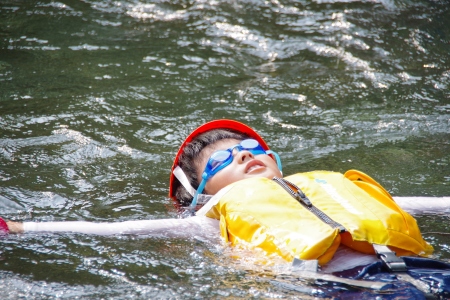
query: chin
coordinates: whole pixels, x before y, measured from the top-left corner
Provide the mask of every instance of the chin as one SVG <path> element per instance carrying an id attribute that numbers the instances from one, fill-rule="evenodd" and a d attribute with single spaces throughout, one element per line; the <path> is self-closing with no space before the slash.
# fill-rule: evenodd
<path id="1" fill-rule="evenodd" d="M 252 174 L 247 174 L 250 175 L 249 178 L 258 178 L 258 177 L 271 179 L 276 176 L 276 177 L 280 177 L 282 176 L 278 173 L 280 172 L 264 171 L 264 172 Z"/>

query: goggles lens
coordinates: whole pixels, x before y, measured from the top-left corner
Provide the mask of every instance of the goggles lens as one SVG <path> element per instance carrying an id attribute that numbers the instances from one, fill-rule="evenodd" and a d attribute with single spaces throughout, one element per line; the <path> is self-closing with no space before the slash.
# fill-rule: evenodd
<path id="1" fill-rule="evenodd" d="M 208 163 L 213 171 L 223 163 L 232 158 L 232 152 L 227 150 L 220 150 L 222 151 L 217 151 L 212 154 L 208 162 Z"/>

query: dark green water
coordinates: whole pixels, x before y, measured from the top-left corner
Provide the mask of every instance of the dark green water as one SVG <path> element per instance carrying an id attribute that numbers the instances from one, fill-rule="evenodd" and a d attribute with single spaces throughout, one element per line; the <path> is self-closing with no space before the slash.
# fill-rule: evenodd
<path id="1" fill-rule="evenodd" d="M 169 170 L 178 145 L 192 129 L 206 121 L 218 118 L 229 118 L 244 121 L 259 131 L 282 157 L 285 174 L 316 169 L 343 171 L 356 167 L 380 181 L 394 196 L 450 196 L 450 6 L 448 1 L 390 0 L 358 1 L 347 0 L 285 1 L 78 1 L 73 0 L 49 1 L 1 0 L 0 5 L 0 215 L 10 219 L 40 221 L 63 220 L 114 221 L 177 217 L 167 197 Z M 220 297 L 273 298 L 299 296 L 267 283 L 271 276 L 243 270 L 220 247 L 193 241 L 171 240 L 142 237 L 102 237 L 66 234 L 62 235 L 19 235 L 0 240 L 0 288 L 3 298 L 170 298 Z M 418 221 L 424 232 L 450 232 L 448 211 L 440 215 L 418 215 Z M 436 249 L 435 257 L 450 261 L 450 237 L 433 233 L 424 236 Z"/>

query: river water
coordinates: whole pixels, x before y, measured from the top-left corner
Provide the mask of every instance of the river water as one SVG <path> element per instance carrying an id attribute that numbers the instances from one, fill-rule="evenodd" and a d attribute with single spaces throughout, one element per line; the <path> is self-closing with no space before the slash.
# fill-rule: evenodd
<path id="1" fill-rule="evenodd" d="M 343 171 L 354 168 L 364 171 L 379 181 L 395 196 L 450 196 L 450 7 L 448 1 L 422 0 L 180 1 L 2 0 L 0 4 L 0 216 L 19 221 L 83 220 L 100 222 L 177 217 L 177 213 L 167 197 L 169 170 L 179 144 L 192 129 L 206 121 L 219 118 L 231 118 L 247 123 L 259 131 L 282 158 L 285 174 L 316 169 Z M 270 283 L 275 274 L 240 267 L 221 245 L 211 245 L 199 241 L 127 236 L 105 237 L 70 234 L 24 234 L 0 239 L 0 287 L 3 299 L 76 297 L 85 298 L 278 298 L 305 297 L 309 295 L 285 290 Z M 436 248 L 435 257 L 450 262 L 450 237 L 448 211 L 438 215 L 416 215 L 427 240 Z"/>

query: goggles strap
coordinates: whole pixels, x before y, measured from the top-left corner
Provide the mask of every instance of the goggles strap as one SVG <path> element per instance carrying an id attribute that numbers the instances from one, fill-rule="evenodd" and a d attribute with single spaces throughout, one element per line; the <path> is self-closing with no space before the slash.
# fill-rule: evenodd
<path id="1" fill-rule="evenodd" d="M 198 197 L 203 190 L 206 184 L 207 180 L 205 179 L 203 179 L 199 186 L 199 187 L 196 192 L 195 190 L 195 196 L 194 194 L 193 200 L 190 205 L 191 208 L 195 208 L 197 204 L 198 200 Z"/>
<path id="2" fill-rule="evenodd" d="M 177 166 L 173 171 L 173 173 L 177 179 L 178 179 L 185 189 L 189 192 L 191 196 L 194 196 L 196 192 L 196 191 L 191 185 L 188 178 L 187 177 L 181 167 Z"/>
<path id="3" fill-rule="evenodd" d="M 277 165 L 281 174 L 283 174 L 282 171 L 282 167 L 281 160 L 278 154 L 275 152 L 271 150 L 267 150 L 265 153 L 268 155 L 273 155 L 275 157 Z"/>

